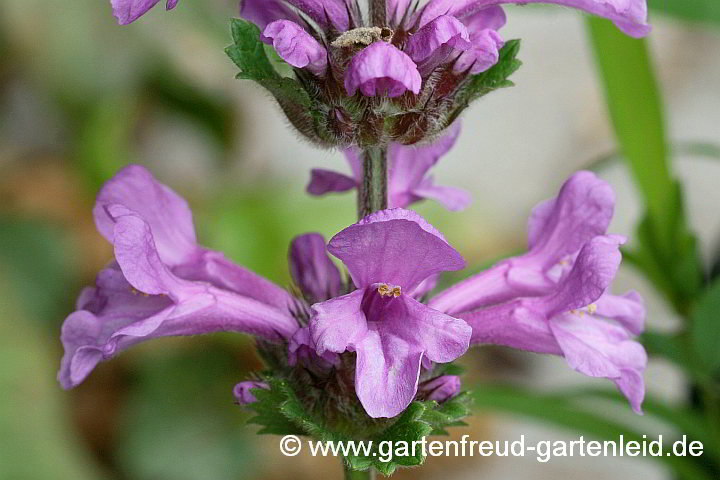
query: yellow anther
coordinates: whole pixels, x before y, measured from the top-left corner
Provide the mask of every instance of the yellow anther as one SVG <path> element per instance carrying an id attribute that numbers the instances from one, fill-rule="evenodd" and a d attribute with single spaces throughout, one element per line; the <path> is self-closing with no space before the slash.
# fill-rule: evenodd
<path id="1" fill-rule="evenodd" d="M 590 314 L 595 314 L 597 310 L 597 305 L 593 303 L 593 304 L 588 305 L 587 309 Z"/>
<path id="2" fill-rule="evenodd" d="M 381 296 L 385 296 L 397 298 L 402 294 L 401 287 L 397 286 L 390 286 L 386 284 L 380 284 L 377 289 L 377 291 Z"/>

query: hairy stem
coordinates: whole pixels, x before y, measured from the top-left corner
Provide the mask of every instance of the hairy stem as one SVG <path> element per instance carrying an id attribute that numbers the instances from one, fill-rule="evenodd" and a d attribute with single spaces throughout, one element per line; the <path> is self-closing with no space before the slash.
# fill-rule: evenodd
<path id="1" fill-rule="evenodd" d="M 352 470 L 347 464 L 343 463 L 344 467 L 344 480 L 375 480 L 376 476 L 374 469 L 371 468 L 366 471 L 360 471 Z"/>
<path id="2" fill-rule="evenodd" d="M 370 19 L 372 26 L 381 27 L 379 28 L 387 27 L 387 18 L 386 0 L 370 0 Z"/>
<path id="3" fill-rule="evenodd" d="M 387 147 L 367 147 L 363 153 L 363 180 L 359 190 L 358 201 L 358 213 L 360 219 L 374 212 L 381 210 L 386 209 L 388 205 L 388 176 L 387 153 Z"/>

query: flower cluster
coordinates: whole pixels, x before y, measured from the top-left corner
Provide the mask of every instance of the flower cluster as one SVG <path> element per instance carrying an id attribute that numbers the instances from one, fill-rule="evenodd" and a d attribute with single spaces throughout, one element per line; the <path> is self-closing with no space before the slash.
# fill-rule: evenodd
<path id="1" fill-rule="evenodd" d="M 644 330 L 645 306 L 638 293 L 612 294 L 612 283 L 620 264 L 624 237 L 607 233 L 615 205 L 613 188 L 590 172 L 577 172 L 566 181 L 556 197 L 541 203 L 532 211 L 528 225 L 528 249 L 434 295 L 439 275 L 465 268 L 465 260 L 436 228 L 406 206 L 423 199 L 433 199 L 456 211 L 471 202 L 467 191 L 435 185 L 428 172 L 453 146 L 460 131 L 458 115 L 473 99 L 507 84 L 507 76 L 516 69 L 517 43 L 505 42 L 498 32 L 507 21 L 501 3 L 539 3 L 525 0 L 368 0 L 366 10 L 356 0 L 241 0 L 241 20 L 232 21 L 233 45 L 226 50 L 240 69 L 239 77 L 255 80 L 272 93 L 294 127 L 318 144 L 343 147 L 352 175 L 313 169 L 307 191 L 314 195 L 357 189 L 362 218 L 327 241 L 318 233 L 302 234 L 291 241 L 288 257 L 293 284 L 288 290 L 226 259 L 223 254 L 198 245 L 189 205 L 142 166 L 127 166 L 100 190 L 93 213 L 97 229 L 114 247 L 114 260 L 97 275 L 95 286 L 80 293 L 76 310 L 64 320 L 61 337 L 65 351 L 57 377 L 63 388 L 72 388 L 84 381 L 97 365 L 131 346 L 158 337 L 194 335 L 223 331 L 253 335 L 268 369 L 234 386 L 236 403 L 255 409 L 266 433 L 303 433 L 324 438 L 394 438 L 400 435 L 418 437 L 455 425 L 468 412 L 462 404 L 461 381 L 451 363 L 473 346 L 492 344 L 561 357 L 578 373 L 611 380 L 639 414 L 642 407 L 647 354 L 633 338 Z M 611 19 L 622 31 L 638 37 L 649 33 L 645 0 L 550 0 Z M 160 0 L 112 0 L 113 11 L 122 24 L 136 20 Z M 375 468 L 389 475 L 397 465 L 417 465 L 422 459 L 406 458 L 393 465 L 377 464 L 370 458 L 345 458 L 350 468 Z M 291 75 L 281 75 L 278 61 L 291 65 Z M 178 1 L 167 0 L 168 10 Z"/>
<path id="2" fill-rule="evenodd" d="M 462 269 L 466 261 L 434 227 L 416 213 L 399 208 L 376 212 L 336 234 L 327 245 L 320 234 L 306 234 L 292 241 L 289 259 L 297 296 L 196 243 L 190 210 L 182 199 L 139 166 L 129 166 L 117 174 L 99 193 L 94 215 L 98 230 L 114 247 L 115 261 L 98 275 L 96 286 L 81 293 L 76 311 L 66 319 L 61 336 L 66 352 L 57 378 L 66 389 L 80 384 L 98 363 L 135 344 L 152 338 L 229 331 L 256 335 L 261 348 L 279 357 L 291 382 L 297 369 L 313 372 L 310 388 L 322 391 L 334 379 L 352 379 L 356 396 L 369 418 L 396 417 L 416 398 L 444 401 L 459 391 L 459 379 L 449 375 L 434 375 L 435 365 L 450 362 L 463 355 L 472 344 L 498 344 L 535 352 L 563 356 L 571 367 L 585 375 L 611 379 L 639 412 L 644 392 L 642 375 L 647 361 L 643 348 L 630 337 L 642 331 L 645 310 L 637 293 L 615 296 L 609 290 L 621 258 L 618 247 L 625 239 L 606 233 L 615 203 L 610 186 L 587 171 L 578 173 L 567 181 L 557 197 L 538 205 L 529 219 L 529 253 L 511 258 L 425 301 L 438 273 Z M 252 402 L 254 388 L 269 388 L 261 381 L 239 383 L 234 392 L 239 403 Z M 338 258 L 348 270 L 348 281 L 327 254 Z"/>
<path id="3" fill-rule="evenodd" d="M 480 76 L 499 62 L 505 42 L 498 31 L 507 23 L 502 4 L 542 3 L 538 0 L 430 0 L 423 3 L 411 0 L 368 1 L 367 11 L 353 0 L 240 0 L 240 16 L 260 29 L 251 35 L 236 35 L 232 50 L 255 51 L 258 56 L 254 63 L 228 50 L 241 70 L 241 77 L 256 80 L 274 95 L 289 119 L 299 132 L 318 145 L 342 147 L 384 145 L 394 142 L 407 145 L 433 138 L 449 126 L 475 98 L 506 84 L 505 80 L 518 66 L 513 54 L 508 54 L 497 78 Z M 623 31 L 636 37 L 649 33 L 646 0 L 545 0 L 541 2 L 572 7 L 610 19 Z M 156 4 L 159 0 L 112 0 L 114 14 L 121 24 L 132 22 Z M 269 64 L 259 67 L 268 61 L 256 41 L 272 45 L 277 55 L 294 69 L 294 78 L 280 77 Z M 175 7 L 177 0 L 167 0 L 167 9 Z"/>

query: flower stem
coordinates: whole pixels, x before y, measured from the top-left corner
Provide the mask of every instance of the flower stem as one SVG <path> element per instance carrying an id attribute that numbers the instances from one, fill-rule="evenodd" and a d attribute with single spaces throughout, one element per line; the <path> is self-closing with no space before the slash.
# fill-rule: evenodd
<path id="1" fill-rule="evenodd" d="M 375 470 L 371 468 L 365 471 L 352 470 L 348 465 L 343 462 L 344 468 L 344 480 L 376 480 L 376 475 Z"/>
<path id="2" fill-rule="evenodd" d="M 374 212 L 388 208 L 388 180 L 387 147 L 376 147 L 367 147 L 363 153 L 363 180 L 358 197 L 358 213 L 360 219 Z"/>

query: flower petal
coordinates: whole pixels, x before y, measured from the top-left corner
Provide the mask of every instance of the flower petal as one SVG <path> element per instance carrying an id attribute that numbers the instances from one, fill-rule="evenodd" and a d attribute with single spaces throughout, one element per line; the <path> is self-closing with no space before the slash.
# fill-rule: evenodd
<path id="1" fill-rule="evenodd" d="M 332 192 L 344 192 L 356 188 L 357 184 L 354 178 L 333 171 L 322 169 L 311 169 L 311 179 L 306 189 L 309 194 L 317 196 Z"/>
<path id="2" fill-rule="evenodd" d="M 111 0 L 112 12 L 120 25 L 125 25 L 133 22 L 142 16 L 161 0 Z M 166 9 L 173 9 L 178 0 L 173 1 L 168 0 Z"/>
<path id="3" fill-rule="evenodd" d="M 461 381 L 460 377 L 452 375 L 444 375 L 432 379 L 419 385 L 419 391 L 426 395 L 426 399 L 440 403 L 444 402 L 458 394 L 461 388 Z"/>
<path id="4" fill-rule="evenodd" d="M 624 237 L 609 235 L 595 237 L 582 248 L 569 274 L 560 282 L 552 293 L 546 296 L 530 299 L 548 318 L 567 311 L 584 308 L 598 300 L 609 287 L 619 267 L 622 258 L 619 248 L 625 241 Z"/>
<path id="5" fill-rule="evenodd" d="M 386 3 L 387 15 L 388 23 L 391 28 L 395 28 L 399 26 L 403 20 L 408 14 L 408 10 L 412 0 L 387 0 Z"/>
<path id="6" fill-rule="evenodd" d="M 445 45 L 459 51 L 463 51 L 468 50 L 471 46 L 470 38 L 465 25 L 454 17 L 447 15 L 441 15 L 421 28 L 414 34 L 410 38 L 404 50 L 416 64 L 428 59 L 441 47 Z"/>
<path id="7" fill-rule="evenodd" d="M 407 193 L 422 184 L 428 171 L 445 155 L 452 149 L 456 142 L 461 130 L 460 122 L 454 122 L 452 126 L 448 128 L 447 133 L 432 143 L 419 146 L 407 146 L 396 143 L 391 144 L 389 151 L 390 164 L 389 168 L 390 188 L 391 194 Z M 402 207 L 407 206 L 394 204 L 393 207 Z"/>
<path id="8" fill-rule="evenodd" d="M 430 361 L 438 363 L 446 363 L 455 360 L 467 351 L 472 333 L 472 329 L 464 320 L 455 318 L 435 310 L 419 302 L 408 295 L 403 295 L 398 298 L 391 300 L 381 313 L 382 318 L 377 328 L 384 334 L 388 333 L 405 339 L 409 342 L 416 342 Z M 375 320 L 375 315 L 369 311 L 368 315 L 370 320 Z"/>
<path id="9" fill-rule="evenodd" d="M 173 269 L 173 273 L 183 279 L 198 282 L 206 282 L 220 289 L 231 291 L 285 311 L 296 302 L 294 297 L 286 290 L 263 277 L 227 259 L 222 253 L 206 250 L 192 263 L 182 265 Z"/>
<path id="10" fill-rule="evenodd" d="M 356 347 L 357 357 L 355 383 L 356 392 L 367 414 L 373 418 L 392 418 L 403 412 L 412 401 L 417 391 L 422 357 L 422 351 L 402 338 L 381 334 L 375 330 L 370 330 Z"/>
<path id="11" fill-rule="evenodd" d="M 481 73 L 489 69 L 499 61 L 499 51 L 504 45 L 504 40 L 497 31 L 488 28 L 471 34 L 470 38 L 471 42 L 471 47 L 461 54 L 456 61 L 453 67 L 454 72 L 468 72 L 473 75 Z"/>
<path id="12" fill-rule="evenodd" d="M 492 344 L 506 346 L 532 352 L 560 355 L 562 353 L 548 325 L 547 319 L 541 314 L 530 307 L 525 306 L 521 300 L 482 309 L 458 315 L 471 326 L 472 330 L 471 344 L 476 345 Z"/>
<path id="13" fill-rule="evenodd" d="M 420 91 L 422 79 L 416 65 L 409 56 L 392 45 L 382 41 L 378 41 L 365 48 L 354 56 L 350 62 L 345 75 L 345 88 L 348 95 L 353 96 L 359 90 L 365 96 L 387 95 L 392 98 L 400 96 L 409 91 L 417 95 Z"/>
<path id="14" fill-rule="evenodd" d="M 262 32 L 271 23 L 277 20 L 289 20 L 296 23 L 302 22 L 300 16 L 289 8 L 283 0 L 240 0 L 239 7 L 239 13 L 241 17 L 255 24 Z"/>
<path id="15" fill-rule="evenodd" d="M 647 36 L 651 29 L 647 22 L 647 5 L 646 0 L 430 0 L 417 16 L 417 20 L 420 26 L 424 25 L 440 15 L 447 14 L 453 15 L 461 20 L 482 10 L 493 6 L 505 4 L 519 4 L 542 3 L 553 4 L 575 8 L 599 16 L 612 20 L 618 28 L 630 36 L 637 37 Z"/>
<path id="16" fill-rule="evenodd" d="M 297 24 L 288 20 L 277 20 L 266 27 L 263 33 L 264 37 L 272 40 L 272 44 L 279 56 L 291 65 L 297 68 L 305 68 L 314 74 L 320 76 L 324 76 L 327 70 L 328 62 L 326 49 L 313 37 Z"/>
<path id="17" fill-rule="evenodd" d="M 113 231 L 116 223 L 107 209 L 113 205 L 121 205 L 141 217 L 150 227 L 160 257 L 165 264 L 172 266 L 183 263 L 197 253 L 196 238 L 192 220 L 192 214 L 186 201 L 166 186 L 156 181 L 150 172 L 142 166 L 131 165 L 121 170 L 103 186 L 98 195 L 93 214 L 98 231 L 109 241 L 113 243 Z"/>
<path id="18" fill-rule="evenodd" d="M 627 331 L 623 328 L 589 316 L 568 313 L 551 318 L 550 327 L 562 350 L 566 360 L 573 369 L 588 376 L 612 379 L 630 402 L 634 411 L 642 413 L 641 407 L 644 396 L 644 385 L 643 374 L 647 364 L 647 355 L 644 349 L 639 343 L 629 339 Z"/>
<path id="19" fill-rule="evenodd" d="M 352 293 L 311 306 L 311 318 L 309 324 L 310 332 L 318 355 L 324 355 L 327 351 L 341 353 L 349 349 L 354 350 L 356 345 L 364 338 L 368 328 L 365 315 L 362 310 L 362 303 L 365 293 L 363 288 Z"/>
<path id="20" fill-rule="evenodd" d="M 615 204 L 615 197 L 612 187 L 606 182 L 596 177 L 593 172 L 582 171 L 574 174 L 565 182 L 556 198 L 541 203 L 533 210 L 528 224 L 529 236 L 529 247 L 533 256 L 542 262 L 544 268 L 548 268 L 567 256 L 576 252 L 591 238 L 605 233 L 612 218 Z"/>
<path id="21" fill-rule="evenodd" d="M 343 291 L 344 287 L 340 272 L 327 254 L 325 239 L 321 234 L 311 233 L 295 237 L 291 243 L 289 255 L 290 271 L 294 282 L 301 290 L 310 303 L 315 303 L 339 296 Z"/>
<path id="22" fill-rule="evenodd" d="M 507 276 L 510 266 L 506 263 L 501 263 L 452 286 L 430 299 L 427 306 L 452 315 L 473 310 L 477 308 L 487 306 L 506 301 L 518 296 L 520 292 L 509 284 Z"/>
<path id="23" fill-rule="evenodd" d="M 357 223 L 345 229 L 333 237 L 328 246 L 328 251 L 345 263 L 356 286 L 360 289 L 375 283 L 386 283 L 401 287 L 404 292 L 410 292 L 425 279 L 434 274 L 446 271 L 458 270 L 464 268 L 465 262 L 461 255 L 449 245 L 442 235 L 425 220 L 414 212 L 401 209 L 391 209 L 374 213 Z"/>
<path id="24" fill-rule="evenodd" d="M 251 391 L 255 389 L 265 389 L 269 391 L 270 387 L 266 382 L 256 381 L 244 381 L 235 385 L 233 389 L 233 394 L 236 399 L 236 403 L 240 405 L 247 405 L 256 402 L 257 400 L 255 396 Z"/>
<path id="25" fill-rule="evenodd" d="M 465 353 L 469 345 L 471 329 L 464 321 L 443 314 L 429 308 L 406 295 L 389 299 L 380 298 L 376 291 L 367 293 L 376 296 L 367 313 L 369 329 L 364 337 L 355 347 L 357 354 L 356 377 L 356 392 L 367 413 L 374 418 L 396 416 L 408 406 L 417 392 L 418 380 L 423 358 L 438 362 L 450 362 Z"/>
<path id="26" fill-rule="evenodd" d="M 467 208 L 472 202 L 472 195 L 466 190 L 454 187 L 432 185 L 431 181 L 426 183 L 412 190 L 412 194 L 421 198 L 434 200 L 441 204 L 450 211 L 461 211 Z M 397 205 L 395 202 L 393 206 Z"/>
<path id="27" fill-rule="evenodd" d="M 57 377 L 63 388 L 71 388 L 81 383 L 100 361 L 108 359 L 131 346 L 153 338 L 172 336 L 193 335 L 224 331 L 250 333 L 272 341 L 290 338 L 297 328 L 295 320 L 287 313 L 246 297 L 218 289 L 205 284 L 195 284 L 176 279 L 172 283 L 172 290 L 160 295 L 146 295 L 134 289 L 124 276 L 118 265 L 114 264 L 99 274 L 95 288 L 85 295 L 83 309 L 73 313 L 64 321 L 61 338 L 66 351 Z"/>
<path id="28" fill-rule="evenodd" d="M 637 292 L 633 291 L 625 295 L 621 296 L 606 294 L 596 301 L 596 309 L 597 316 L 615 320 L 619 322 L 622 326 L 635 335 L 641 334 L 644 330 L 644 326 L 646 310 L 643 298 Z"/>
<path id="29" fill-rule="evenodd" d="M 290 4 L 294 6 L 305 13 L 320 25 L 326 28 L 331 26 L 339 32 L 343 32 L 349 29 L 350 21 L 348 13 L 348 7 L 343 0 L 285 0 Z"/>

